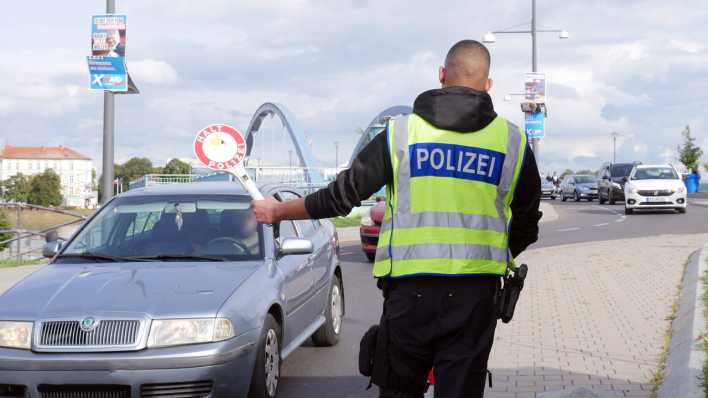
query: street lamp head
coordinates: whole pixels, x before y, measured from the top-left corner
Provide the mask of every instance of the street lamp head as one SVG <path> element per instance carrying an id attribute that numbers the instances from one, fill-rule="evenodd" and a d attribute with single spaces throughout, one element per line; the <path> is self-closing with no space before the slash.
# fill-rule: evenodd
<path id="1" fill-rule="evenodd" d="M 508 94 L 504 96 L 504 101 L 508 102 L 512 100 L 512 96 Z"/>
<path id="2" fill-rule="evenodd" d="M 495 43 L 496 39 L 493 33 L 491 32 L 487 32 L 483 37 L 483 43 Z"/>
<path id="3" fill-rule="evenodd" d="M 569 38 L 569 34 L 566 30 L 562 30 L 559 35 L 559 38 L 562 39 L 567 39 Z"/>

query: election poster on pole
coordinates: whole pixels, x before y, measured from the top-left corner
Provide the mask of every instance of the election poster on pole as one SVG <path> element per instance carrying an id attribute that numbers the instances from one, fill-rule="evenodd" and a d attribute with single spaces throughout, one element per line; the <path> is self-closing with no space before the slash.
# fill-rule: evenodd
<path id="1" fill-rule="evenodd" d="M 213 170 L 229 172 L 234 175 L 254 200 L 262 200 L 264 198 L 254 182 L 247 173 L 243 165 L 244 160 L 247 152 L 247 145 L 244 137 L 238 130 L 231 126 L 224 124 L 210 124 L 199 131 L 196 136 L 193 145 L 194 152 L 197 158 L 207 167 Z"/>
<path id="2" fill-rule="evenodd" d="M 90 83 L 89 88 L 95 90 L 105 90 L 119 92 L 125 92 L 129 90 L 129 79 L 125 62 L 126 46 L 126 35 L 127 15 L 107 14 L 105 15 L 96 15 L 92 17 L 91 40 L 91 56 L 86 57 L 90 75 Z"/>

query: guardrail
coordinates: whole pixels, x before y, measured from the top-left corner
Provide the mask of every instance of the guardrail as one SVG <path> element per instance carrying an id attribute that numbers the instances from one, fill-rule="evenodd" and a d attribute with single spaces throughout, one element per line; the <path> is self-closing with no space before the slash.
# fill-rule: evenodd
<path id="1" fill-rule="evenodd" d="M 22 203 L 3 203 L 0 208 L 15 208 L 15 228 L 0 230 L 0 234 L 13 234 L 14 238 L 0 240 L 0 246 L 7 246 L 6 250 L 0 252 L 10 258 L 14 258 L 21 260 L 24 258 L 38 258 L 42 255 L 31 255 L 41 251 L 41 245 L 32 245 L 38 240 L 35 238 L 45 238 L 47 233 L 82 222 L 88 217 L 84 215 L 65 210 L 30 204 Z M 22 228 L 22 213 L 23 209 L 28 209 L 41 210 L 75 217 L 75 219 L 48 227 L 40 230 L 31 230 Z M 60 237 L 60 239 L 67 240 L 67 237 Z M 25 247 L 23 249 L 23 242 Z"/>

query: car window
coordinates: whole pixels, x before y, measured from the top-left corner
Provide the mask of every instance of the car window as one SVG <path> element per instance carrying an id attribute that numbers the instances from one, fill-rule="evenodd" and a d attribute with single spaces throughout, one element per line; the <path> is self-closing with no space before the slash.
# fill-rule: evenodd
<path id="1" fill-rule="evenodd" d="M 629 176 L 634 166 L 633 164 L 616 164 L 611 166 L 611 175 L 614 177 L 622 177 Z"/>
<path id="2" fill-rule="evenodd" d="M 679 178 L 676 172 L 673 168 L 667 167 L 659 167 L 655 168 L 640 168 L 636 170 L 632 179 L 637 180 L 660 179 L 666 179 L 670 180 Z"/>
<path id="3" fill-rule="evenodd" d="M 575 177 L 575 182 L 580 184 L 595 183 L 596 181 L 597 180 L 593 177 L 587 176 L 577 176 L 579 177 Z"/>
<path id="4" fill-rule="evenodd" d="M 281 221 L 279 225 L 279 237 L 284 238 L 298 238 L 298 235 L 295 229 L 293 222 L 288 220 L 284 220 L 286 221 Z"/>
<path id="5" fill-rule="evenodd" d="M 226 195 L 174 195 L 170 196 L 143 196 L 116 198 L 99 212 L 66 247 L 62 254 L 79 254 L 87 252 L 120 257 L 185 256 L 196 256 L 217 257 L 236 261 L 263 258 L 262 227 L 256 220 L 247 197 Z"/>
<path id="6" fill-rule="evenodd" d="M 311 220 L 299 220 L 295 221 L 295 225 L 296 224 L 301 236 L 304 238 L 306 238 L 310 237 L 314 234 L 315 230 L 315 226 Z"/>

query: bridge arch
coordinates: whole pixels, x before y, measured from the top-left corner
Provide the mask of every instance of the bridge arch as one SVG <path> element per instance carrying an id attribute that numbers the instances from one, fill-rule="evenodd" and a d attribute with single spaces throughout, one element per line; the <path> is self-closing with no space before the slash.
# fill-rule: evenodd
<path id="1" fill-rule="evenodd" d="M 412 113 L 412 109 L 410 106 L 396 105 L 385 109 L 382 111 L 373 119 L 365 130 L 355 147 L 352 153 L 349 163 L 351 166 L 351 163 L 361 150 L 377 135 L 385 130 L 385 123 L 387 119 L 399 115 L 404 115 Z"/>
<path id="2" fill-rule="evenodd" d="M 250 157 L 253 146 L 254 136 L 260 129 L 265 118 L 271 116 L 277 115 L 288 132 L 292 140 L 298 157 L 302 166 L 305 170 L 305 178 L 307 183 L 314 184 L 325 182 L 324 181 L 319 162 L 312 152 L 306 140 L 304 132 L 294 116 L 285 105 L 271 102 L 266 102 L 257 109 L 253 116 L 246 132 L 247 152 L 247 158 Z"/>

